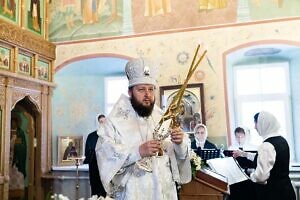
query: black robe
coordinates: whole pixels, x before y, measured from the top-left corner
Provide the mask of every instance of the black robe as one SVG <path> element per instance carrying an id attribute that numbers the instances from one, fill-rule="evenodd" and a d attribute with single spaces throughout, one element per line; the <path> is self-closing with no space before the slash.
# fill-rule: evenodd
<path id="1" fill-rule="evenodd" d="M 89 174 L 91 190 L 92 195 L 96 195 L 106 197 L 106 192 L 102 184 L 99 173 L 96 156 L 95 149 L 96 144 L 98 139 L 97 131 L 93 131 L 95 132 L 90 133 L 87 138 L 85 148 L 85 157 L 84 164 L 88 164 L 89 166 Z"/>
<path id="2" fill-rule="evenodd" d="M 204 144 L 204 149 L 217 149 L 216 145 L 212 143 L 207 140 L 206 140 Z M 191 148 L 193 149 L 197 149 L 196 142 L 196 140 L 195 140 L 191 142 Z"/>

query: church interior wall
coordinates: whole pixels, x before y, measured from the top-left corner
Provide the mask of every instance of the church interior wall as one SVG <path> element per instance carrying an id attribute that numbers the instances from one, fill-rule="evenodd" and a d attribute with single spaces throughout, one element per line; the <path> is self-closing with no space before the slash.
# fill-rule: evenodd
<path id="1" fill-rule="evenodd" d="M 12 50 L 11 69 L 1 69 L 0 93 L 4 94 L 0 100 L 0 132 L 4 133 L 0 139 L 1 156 L 0 167 L 0 198 L 8 199 L 8 167 L 10 120 L 9 106 L 16 97 L 27 97 L 32 85 L 38 88 L 38 97 L 35 91 L 30 95 L 37 98 L 41 105 L 41 115 L 37 120 L 37 128 L 40 137 L 33 138 L 37 145 L 38 168 L 36 194 L 41 197 L 51 190 L 60 193 L 73 193 L 76 186 L 75 168 L 55 168 L 58 163 L 57 152 L 57 136 L 82 136 L 86 138 L 87 134 L 96 128 L 95 116 L 104 111 L 104 80 L 105 74 L 88 72 L 76 74 L 75 68 L 89 66 L 102 69 L 110 67 L 120 66 L 114 76 L 122 75 L 126 61 L 135 57 L 148 57 L 156 62 L 159 67 L 158 86 L 179 85 L 183 83 L 194 54 L 197 44 L 201 42 L 207 50 L 207 55 L 198 68 L 189 83 L 194 84 L 203 83 L 204 89 L 205 118 L 210 140 L 220 147 L 229 145 L 232 132 L 229 104 L 226 75 L 229 67 L 235 65 L 287 60 L 290 64 L 292 102 L 293 128 L 299 136 L 300 107 L 299 109 L 300 92 L 297 88 L 300 74 L 299 65 L 299 52 L 290 58 L 273 58 L 269 60 L 251 59 L 234 62 L 228 61 L 228 55 L 248 46 L 270 44 L 286 44 L 300 47 L 299 31 L 300 20 L 299 16 L 300 6 L 299 0 L 279 1 L 268 1 L 226 0 L 224 5 L 210 5 L 213 7 L 200 7 L 202 0 L 189 2 L 183 1 L 173 1 L 169 10 L 160 9 L 146 13 L 148 1 L 133 0 L 129 1 L 116 0 L 116 16 L 114 16 L 112 1 L 101 1 L 106 3 L 103 8 L 97 7 L 97 19 L 85 19 L 92 10 L 82 10 L 84 1 L 70 1 L 66 4 L 59 0 L 41 0 L 38 17 L 34 19 L 30 13 L 32 1 L 16 0 L 16 8 L 0 6 L 0 43 Z M 25 52 L 33 58 L 32 74 L 23 75 L 17 67 L 19 52 Z M 79 173 L 81 187 L 76 191 L 89 196 L 87 170 L 85 169 Z M 44 62 L 48 65 L 47 79 L 39 73 L 40 64 Z M 156 94 L 157 104 L 160 105 L 159 88 Z M 300 137 L 294 137 L 294 146 L 300 142 Z M 295 155 L 300 161 L 300 149 Z M 98 61 L 106 58 L 110 59 L 106 62 Z M 51 167 L 55 172 L 47 174 Z"/>
<path id="2" fill-rule="evenodd" d="M 227 136 L 229 129 L 227 125 L 227 113 L 224 88 L 226 83 L 223 76 L 225 64 L 224 55 L 237 47 L 245 46 L 254 44 L 277 43 L 292 43 L 299 46 L 298 31 L 293 28 L 298 26 L 300 22 L 297 18 L 293 20 L 279 20 L 267 23 L 250 23 L 237 26 L 228 26 L 195 30 L 191 31 L 164 33 L 159 34 L 134 37 L 124 37 L 101 40 L 94 40 L 87 42 L 80 42 L 57 45 L 57 57 L 55 66 L 61 68 L 71 60 L 84 55 L 99 53 L 106 53 L 131 57 L 145 56 L 154 59 L 159 65 L 159 72 L 158 80 L 159 86 L 182 84 L 185 77 L 196 47 L 199 41 L 203 42 L 208 51 L 207 56 L 196 70 L 203 75 L 200 77 L 195 75 L 191 78 L 190 83 L 204 83 L 206 123 L 209 131 L 209 135 L 215 143 L 226 145 Z M 183 53 L 188 56 L 182 57 Z"/>

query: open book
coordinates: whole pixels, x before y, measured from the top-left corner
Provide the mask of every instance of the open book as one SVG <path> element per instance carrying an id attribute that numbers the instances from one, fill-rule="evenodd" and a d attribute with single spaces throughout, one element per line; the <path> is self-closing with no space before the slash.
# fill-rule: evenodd
<path id="1" fill-rule="evenodd" d="M 227 177 L 228 183 L 229 185 L 244 181 L 250 178 L 245 174 L 243 170 L 234 159 L 233 157 L 227 157 L 225 158 L 219 158 L 211 159 L 207 160 L 207 163 L 212 170 L 226 177 Z"/>

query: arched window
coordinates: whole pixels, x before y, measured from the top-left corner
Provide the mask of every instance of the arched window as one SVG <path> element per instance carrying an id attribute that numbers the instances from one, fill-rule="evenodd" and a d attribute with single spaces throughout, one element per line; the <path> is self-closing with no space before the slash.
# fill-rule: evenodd
<path id="1" fill-rule="evenodd" d="M 235 120 L 236 124 L 240 124 L 249 128 L 251 132 L 251 139 L 250 143 L 258 145 L 261 141 L 261 139 L 257 134 L 253 127 L 254 125 L 253 118 L 254 114 L 262 110 L 268 111 L 274 114 L 280 122 L 282 129 L 282 136 L 290 140 L 288 133 L 292 133 L 291 118 L 291 111 L 289 79 L 289 62 L 283 62 L 281 63 L 273 63 L 250 65 L 233 66 L 233 82 L 234 87 L 233 91 L 234 99 Z"/>
<path id="2" fill-rule="evenodd" d="M 250 143 L 259 145 L 262 140 L 258 135 L 254 127 L 254 122 L 253 117 L 255 113 L 265 110 L 274 114 L 280 122 L 282 129 L 282 136 L 286 138 L 289 144 L 291 153 L 291 162 L 300 161 L 300 151 L 294 147 L 300 140 L 299 133 L 300 135 L 300 117 L 298 117 L 300 113 L 299 106 L 300 92 L 298 88 L 300 71 L 299 65 L 300 61 L 299 57 L 300 55 L 299 47 L 295 46 L 280 44 L 273 44 L 271 45 L 259 45 L 240 49 L 227 55 L 226 60 L 226 67 L 228 107 L 229 118 L 228 124 L 231 131 L 231 140 L 235 140 L 233 130 L 238 126 L 243 126 L 249 128 L 250 132 Z"/>

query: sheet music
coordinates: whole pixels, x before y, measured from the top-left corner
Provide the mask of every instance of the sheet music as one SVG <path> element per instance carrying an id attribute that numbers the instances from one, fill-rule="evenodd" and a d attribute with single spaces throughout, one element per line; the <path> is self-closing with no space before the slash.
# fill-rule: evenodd
<path id="1" fill-rule="evenodd" d="M 248 179 L 250 179 L 249 178 L 240 167 L 234 159 L 233 157 L 227 157 L 225 158 L 218 158 L 207 160 L 207 164 L 216 172 L 226 177 L 227 177 L 229 185 L 244 181 Z"/>

